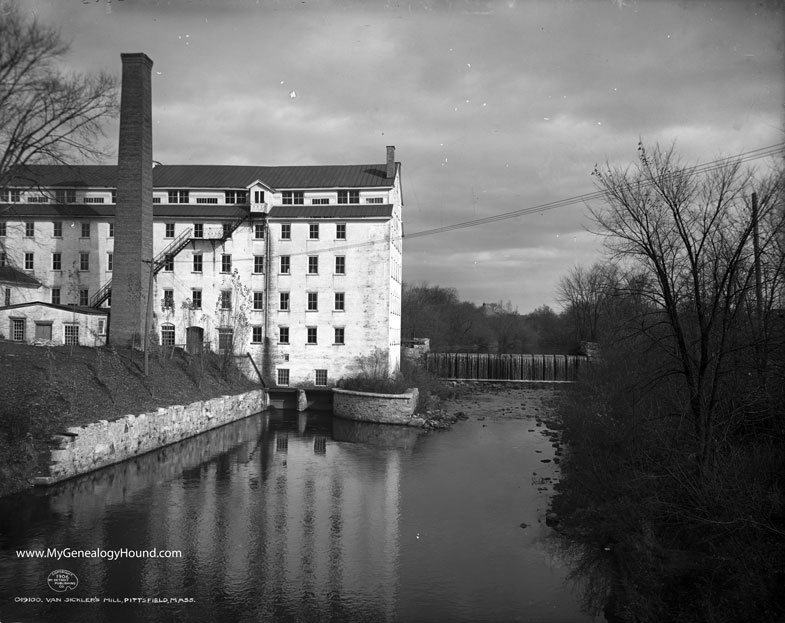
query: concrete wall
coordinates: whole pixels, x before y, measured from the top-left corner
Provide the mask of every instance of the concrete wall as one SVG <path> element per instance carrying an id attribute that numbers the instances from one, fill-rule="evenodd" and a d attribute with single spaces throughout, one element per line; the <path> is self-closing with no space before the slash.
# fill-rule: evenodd
<path id="1" fill-rule="evenodd" d="M 333 415 L 346 419 L 376 423 L 397 424 L 409 424 L 417 404 L 419 389 L 411 388 L 403 394 L 387 394 L 353 391 L 333 388 Z"/>
<path id="2" fill-rule="evenodd" d="M 57 445 L 51 452 L 50 463 L 41 475 L 34 480 L 35 485 L 47 485 L 98 469 L 162 447 L 259 412 L 266 408 L 266 394 L 262 389 L 238 395 L 219 397 L 186 405 L 175 405 L 152 412 L 138 415 L 128 415 L 112 422 L 104 420 L 81 427 L 72 427 L 52 440 Z"/>

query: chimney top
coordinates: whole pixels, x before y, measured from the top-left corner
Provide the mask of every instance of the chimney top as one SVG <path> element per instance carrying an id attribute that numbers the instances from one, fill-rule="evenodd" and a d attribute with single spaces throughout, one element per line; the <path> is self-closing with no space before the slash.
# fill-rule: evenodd
<path id="1" fill-rule="evenodd" d="M 144 53 L 121 53 L 121 60 L 124 65 L 131 63 L 141 63 L 145 64 L 151 69 L 153 65 L 153 61 Z"/>
<path id="2" fill-rule="evenodd" d="M 387 179 L 393 179 L 395 176 L 395 146 L 387 146 L 386 176 Z"/>

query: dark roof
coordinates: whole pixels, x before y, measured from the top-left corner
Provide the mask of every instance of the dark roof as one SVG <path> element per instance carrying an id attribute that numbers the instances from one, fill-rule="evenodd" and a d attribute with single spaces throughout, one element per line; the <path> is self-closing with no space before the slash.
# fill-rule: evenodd
<path id="1" fill-rule="evenodd" d="M 268 213 L 270 218 L 349 218 L 372 217 L 392 217 L 392 204 L 358 204 L 356 205 L 297 205 L 273 206 Z"/>
<path id="2" fill-rule="evenodd" d="M 362 165 L 289 166 L 274 167 L 231 165 L 160 165 L 153 168 L 153 186 L 158 189 L 167 188 L 245 188 L 257 180 L 274 189 L 355 188 L 392 187 L 393 180 L 386 178 L 386 164 L 366 164 Z M 15 171 L 8 186 L 75 187 L 116 187 L 117 169 L 115 165 L 29 165 Z"/>
<path id="3" fill-rule="evenodd" d="M 42 284 L 37 279 L 12 266 L 7 265 L 0 267 L 0 282 L 14 284 L 24 287 L 38 287 Z"/>
<path id="4" fill-rule="evenodd" d="M 31 301 L 29 302 L 21 303 L 0 307 L 0 309 L 4 310 L 35 306 L 41 306 L 70 312 L 74 312 L 89 315 L 99 315 L 108 316 L 110 310 L 106 309 L 100 309 L 86 306 L 72 305 L 56 304 L 40 301 Z"/>

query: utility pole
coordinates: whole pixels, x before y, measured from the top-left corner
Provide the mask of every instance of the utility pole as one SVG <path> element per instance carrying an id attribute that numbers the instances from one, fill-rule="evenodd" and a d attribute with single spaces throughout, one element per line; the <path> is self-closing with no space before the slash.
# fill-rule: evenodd
<path id="1" fill-rule="evenodd" d="M 756 300 L 756 319 L 755 326 L 757 335 L 755 337 L 756 370 L 760 387 L 765 387 L 766 349 L 766 329 L 764 317 L 760 250 L 759 231 L 758 199 L 757 193 L 753 192 L 751 197 L 752 205 L 753 244 Z"/>
<path id="2" fill-rule="evenodd" d="M 143 260 L 143 263 L 149 264 L 149 272 L 148 291 L 144 330 L 144 374 L 147 378 L 149 370 L 149 328 L 151 321 L 152 305 L 153 285 L 154 271 L 153 260 Z"/>

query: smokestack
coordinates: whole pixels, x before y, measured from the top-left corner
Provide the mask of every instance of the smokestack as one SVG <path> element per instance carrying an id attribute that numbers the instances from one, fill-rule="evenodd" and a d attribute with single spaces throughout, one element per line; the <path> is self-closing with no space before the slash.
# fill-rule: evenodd
<path id="1" fill-rule="evenodd" d="M 394 179 L 395 175 L 395 146 L 386 146 L 387 153 L 386 174 L 386 178 L 390 179 Z"/>
<path id="2" fill-rule="evenodd" d="M 122 54 L 122 82 L 117 179 L 117 198 L 115 223 L 114 257 L 109 342 L 124 347 L 134 338 L 142 335 L 146 310 L 149 274 L 152 269 L 153 245 L 152 172 L 151 71 L 154 62 L 144 53 Z"/>

